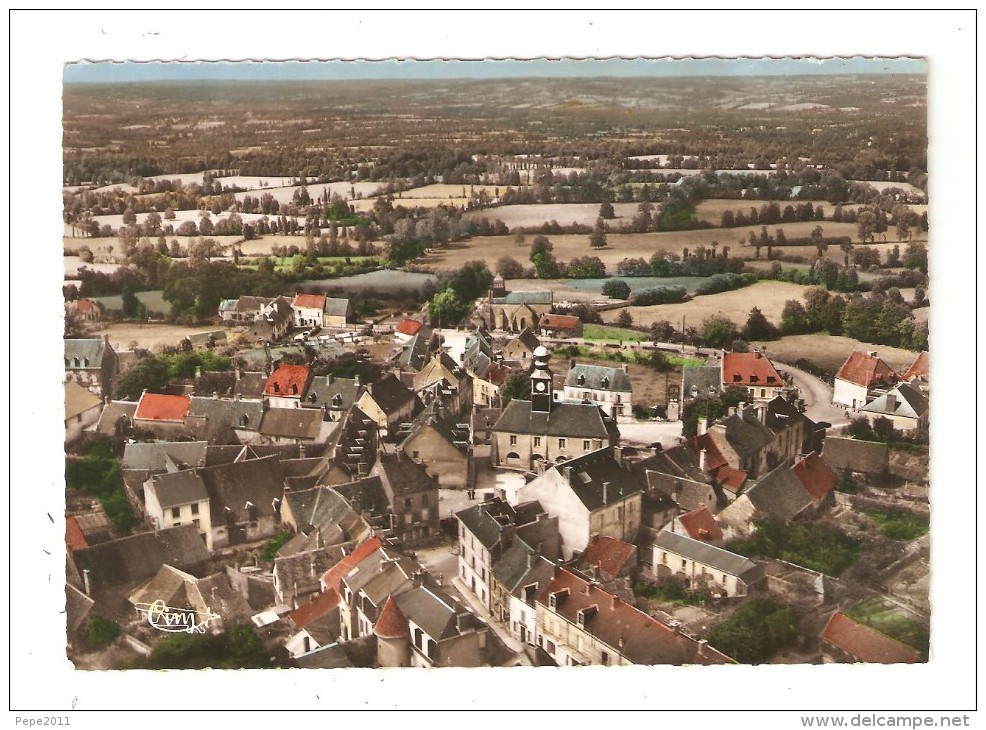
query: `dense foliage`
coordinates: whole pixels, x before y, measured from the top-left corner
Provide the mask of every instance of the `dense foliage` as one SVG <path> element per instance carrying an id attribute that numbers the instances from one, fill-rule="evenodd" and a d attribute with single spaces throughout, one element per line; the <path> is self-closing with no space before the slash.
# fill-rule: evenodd
<path id="1" fill-rule="evenodd" d="M 729 409 L 750 401 L 750 397 L 745 388 L 729 387 L 719 396 L 715 398 L 710 398 L 703 394 L 696 399 L 686 404 L 682 416 L 684 438 L 691 438 L 697 435 L 697 423 L 699 418 L 705 417 L 710 424 L 714 421 L 726 415 Z M 686 392 L 685 397 L 690 397 Z"/>
<path id="2" fill-rule="evenodd" d="M 776 521 L 764 520 L 755 522 L 755 532 L 748 538 L 732 541 L 728 549 L 741 555 L 780 559 L 836 577 L 857 560 L 860 544 L 837 529 L 819 523 L 787 524 Z"/>
<path id="3" fill-rule="evenodd" d="M 639 290 L 631 296 L 631 303 L 635 306 L 645 306 L 663 304 L 675 303 L 683 301 L 687 295 L 687 290 L 681 286 L 661 286 L 659 287 L 652 287 Z"/>
<path id="4" fill-rule="evenodd" d="M 247 669 L 266 668 L 270 666 L 270 657 L 252 627 L 243 625 L 230 627 L 220 634 L 175 633 L 158 640 L 149 656 L 134 663 L 134 668 L 153 669 Z"/>
<path id="5" fill-rule="evenodd" d="M 119 533 L 126 533 L 137 523 L 123 489 L 123 483 L 114 449 L 113 442 L 108 439 L 101 438 L 91 442 L 85 447 L 80 455 L 65 455 L 66 486 L 96 496 L 114 527 Z"/>
<path id="6" fill-rule="evenodd" d="M 744 603 L 727 619 L 714 628 L 708 638 L 710 645 L 739 662 L 746 664 L 759 664 L 768 661 L 775 652 L 794 643 L 799 636 L 798 617 L 794 609 L 765 598 L 753 598 Z"/>
<path id="7" fill-rule="evenodd" d="M 225 371 L 230 369 L 231 361 L 229 357 L 219 356 L 207 350 L 200 350 L 158 355 L 140 360 L 121 380 L 118 389 L 118 396 L 124 399 L 138 399 L 144 390 L 161 390 L 174 378 L 188 379 L 194 377 L 197 371 Z"/>
<path id="8" fill-rule="evenodd" d="M 92 616 L 88 622 L 86 629 L 86 637 L 89 642 L 97 647 L 103 647 L 111 643 L 118 638 L 121 632 L 120 626 L 115 622 L 104 618 L 98 614 Z"/>

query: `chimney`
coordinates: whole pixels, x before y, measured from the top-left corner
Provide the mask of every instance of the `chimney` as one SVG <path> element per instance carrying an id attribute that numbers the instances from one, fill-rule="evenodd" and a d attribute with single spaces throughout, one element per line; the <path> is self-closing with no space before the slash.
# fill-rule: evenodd
<path id="1" fill-rule="evenodd" d="M 608 492 L 609 482 L 603 482 L 603 488 L 602 497 L 604 505 L 608 503 Z"/>
<path id="2" fill-rule="evenodd" d="M 570 361 L 570 369 L 573 369 L 576 365 L 576 359 L 574 358 L 573 357 Z"/>
<path id="3" fill-rule="evenodd" d="M 701 436 L 707 434 L 708 420 L 706 417 L 699 417 L 697 424 L 697 435 Z"/>
<path id="4" fill-rule="evenodd" d="M 612 449 L 612 455 L 617 464 L 621 466 L 623 465 L 622 454 L 622 447 L 618 446 L 614 446 Z"/>
<path id="5" fill-rule="evenodd" d="M 625 646 L 625 637 L 622 635 L 620 635 L 618 641 L 618 649 L 621 653 L 622 652 Z"/>
<path id="6" fill-rule="evenodd" d="M 625 373 L 628 373 L 628 366 L 626 363 L 622 363 L 622 368 Z"/>
<path id="7" fill-rule="evenodd" d="M 561 467 L 562 474 L 566 481 L 571 481 L 572 471 L 572 467 L 568 466 Z"/>
<path id="8" fill-rule="evenodd" d="M 424 571 L 422 570 L 416 570 L 412 575 L 412 583 L 415 588 L 421 587 Z"/>
<path id="9" fill-rule="evenodd" d="M 618 596 L 614 594 L 612 595 L 611 610 L 616 610 L 619 605 L 620 600 Z"/>
<path id="10" fill-rule="evenodd" d="M 764 424 L 766 423 L 767 406 L 765 404 L 760 406 L 756 410 L 757 415 L 761 423 Z"/>
<path id="11" fill-rule="evenodd" d="M 706 469 L 706 449 L 702 448 L 699 452 L 699 470 L 705 473 Z"/>
<path id="12" fill-rule="evenodd" d="M 355 385 L 358 388 L 361 384 L 361 378 L 358 372 L 354 377 Z"/>
<path id="13" fill-rule="evenodd" d="M 756 350 L 754 351 L 755 359 L 760 359 L 762 356 L 761 352 Z"/>
<path id="14" fill-rule="evenodd" d="M 90 574 L 91 570 L 87 568 L 82 570 L 83 574 L 84 590 L 87 596 L 91 595 Z"/>

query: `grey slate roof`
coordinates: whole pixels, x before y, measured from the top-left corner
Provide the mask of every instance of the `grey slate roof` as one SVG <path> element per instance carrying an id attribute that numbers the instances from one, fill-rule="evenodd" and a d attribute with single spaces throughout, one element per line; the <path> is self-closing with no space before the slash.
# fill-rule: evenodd
<path id="1" fill-rule="evenodd" d="M 295 459 L 301 457 L 301 447 L 297 444 L 258 444 L 238 445 L 209 445 L 206 450 L 205 466 L 210 467 L 231 463 L 237 460 L 254 459 L 274 455 L 284 459 Z M 315 455 L 316 450 L 310 445 L 306 445 L 306 454 Z"/>
<path id="2" fill-rule="evenodd" d="M 385 414 L 391 414 L 397 412 L 400 408 L 416 398 L 415 393 L 404 385 L 395 375 L 389 374 L 368 386 L 369 393 L 373 400 Z"/>
<path id="3" fill-rule="evenodd" d="M 233 394 L 248 398 L 261 398 L 263 394 L 267 378 L 266 374 L 262 372 L 243 372 L 235 383 L 233 389 Z"/>
<path id="4" fill-rule="evenodd" d="M 747 584 L 760 580 L 765 575 L 762 569 L 748 558 L 691 538 L 681 534 L 662 530 L 653 541 L 656 547 L 689 559 L 723 572 L 743 579 Z"/>
<path id="5" fill-rule="evenodd" d="M 107 345 L 103 338 L 87 338 L 83 339 L 64 339 L 64 348 L 65 367 L 75 369 L 100 370 Z"/>
<path id="6" fill-rule="evenodd" d="M 262 435 L 279 437 L 294 438 L 315 439 L 320 435 L 323 416 L 322 410 L 316 409 L 290 408 L 269 408 L 264 415 L 259 431 Z"/>
<path id="7" fill-rule="evenodd" d="M 424 429 L 431 428 L 450 444 L 461 451 L 466 453 L 469 443 L 469 428 L 459 428 L 459 420 L 452 416 L 444 406 L 436 399 L 426 406 L 422 412 L 415 418 L 403 441 L 408 442 Z"/>
<path id="8" fill-rule="evenodd" d="M 227 524 L 227 514 L 231 515 L 235 524 L 251 520 L 246 504 L 252 502 L 258 516 L 271 516 L 275 514 L 274 500 L 283 498 L 284 476 L 277 455 L 257 459 L 248 460 L 197 470 L 203 480 L 210 499 L 210 513 L 213 526 Z"/>
<path id="9" fill-rule="evenodd" d="M 515 518 L 514 508 L 499 498 L 495 498 L 486 502 L 478 504 L 456 513 L 456 517 L 460 520 L 467 530 L 475 536 L 485 548 L 492 549 L 501 539 L 506 527 L 514 524 Z"/>
<path id="10" fill-rule="evenodd" d="M 430 342 L 431 336 L 430 330 L 426 333 L 423 329 L 404 345 L 400 356 L 398 362 L 401 367 L 410 369 L 416 372 L 420 371 L 430 360 L 428 347 Z"/>
<path id="11" fill-rule="evenodd" d="M 526 585 L 536 584 L 535 596 L 553 578 L 554 563 L 538 554 L 537 550 L 518 538 L 513 543 L 494 564 L 491 569 L 494 576 L 504 587 L 514 595 Z"/>
<path id="12" fill-rule="evenodd" d="M 116 424 L 122 417 L 132 421 L 137 409 L 137 402 L 121 401 L 111 401 L 104 407 L 97 425 L 97 432 L 103 435 L 114 436 L 116 432 Z"/>
<path id="13" fill-rule="evenodd" d="M 507 406 L 493 428 L 494 432 L 519 433 L 554 436 L 601 439 L 608 441 L 611 431 L 618 435 L 616 425 L 597 405 L 589 404 L 556 402 L 552 404 L 551 413 L 532 412 L 530 401 L 513 399 Z"/>
<path id="14" fill-rule="evenodd" d="M 298 553 L 287 556 L 279 556 L 275 558 L 273 571 L 281 588 L 282 593 L 294 596 L 300 596 L 320 590 L 320 581 L 325 572 L 341 560 L 352 547 L 354 543 L 344 543 Z"/>
<path id="15" fill-rule="evenodd" d="M 342 298 L 334 298 L 326 297 L 323 313 L 330 316 L 347 316 L 350 306 L 350 300 Z"/>
<path id="16" fill-rule="evenodd" d="M 250 400 L 235 400 L 219 398 L 192 396 L 188 415 L 205 418 L 208 422 L 207 431 L 212 432 L 224 426 L 229 426 L 235 429 L 254 431 L 259 429 L 264 414 L 262 402 Z"/>
<path id="17" fill-rule="evenodd" d="M 80 629 L 87 620 L 91 611 L 95 604 L 94 600 L 72 585 L 66 582 L 66 623 L 68 632 L 72 633 Z"/>
<path id="18" fill-rule="evenodd" d="M 204 464 L 208 444 L 204 441 L 194 441 L 192 442 L 166 442 L 130 443 L 126 444 L 121 464 L 121 469 L 135 469 L 153 471 L 166 471 L 170 465 L 185 468 Z"/>
<path id="19" fill-rule="evenodd" d="M 628 373 L 621 368 L 576 363 L 569 371 L 564 384 L 569 387 L 616 392 L 628 392 L 632 389 Z"/>
<path id="20" fill-rule="evenodd" d="M 295 661 L 301 669 L 330 669 L 353 668 L 353 664 L 341 646 L 337 642 L 326 646 L 320 647 L 310 652 L 296 656 Z"/>
<path id="21" fill-rule="evenodd" d="M 925 415 L 929 406 L 927 397 L 918 390 L 907 383 L 900 383 L 892 389 L 874 400 L 861 409 L 863 412 L 875 415 L 894 416 L 913 418 L 917 419 Z M 891 395 L 895 396 L 896 400 L 895 406 L 892 411 L 888 409 L 888 402 Z"/>
<path id="22" fill-rule="evenodd" d="M 302 403 L 303 406 L 314 406 L 321 407 L 327 404 L 331 410 L 348 410 L 356 401 L 362 393 L 363 387 L 356 378 L 341 378 L 328 375 L 326 376 L 316 376 L 312 379 Z"/>
<path id="23" fill-rule="evenodd" d="M 205 564 L 211 557 L 195 525 L 183 525 L 152 532 L 148 532 L 113 540 L 73 552 L 72 557 L 80 574 L 87 568 L 90 572 L 90 579 L 93 586 L 113 586 L 151 578 L 165 563 L 186 570 Z"/>
<path id="24" fill-rule="evenodd" d="M 410 590 L 395 598 L 398 607 L 406 618 L 422 628 L 429 636 L 437 641 L 454 637 L 471 630 L 484 628 L 485 624 L 443 591 L 435 587 L 422 586 Z"/>
<path id="25" fill-rule="evenodd" d="M 572 490 L 584 505 L 591 511 L 620 500 L 633 494 L 646 491 L 646 483 L 628 468 L 622 466 L 614 459 L 611 448 L 602 448 L 571 459 L 551 468 L 566 477 Z"/>
<path id="26" fill-rule="evenodd" d="M 378 439 L 378 425 L 354 404 L 342 417 L 326 442 L 325 451 L 334 467 L 338 467 L 351 476 L 357 476 L 362 468 L 369 470 L 375 462 Z"/>
<path id="27" fill-rule="evenodd" d="M 356 481 L 338 485 L 333 487 L 350 505 L 355 512 L 362 513 L 368 513 L 372 516 L 381 516 L 387 513 L 389 509 L 389 503 L 380 478 L 375 476 L 371 476 Z"/>
<path id="28" fill-rule="evenodd" d="M 788 466 L 780 465 L 747 489 L 746 494 L 757 510 L 786 521 L 790 521 L 813 503 L 813 499 Z"/>
<path id="29" fill-rule="evenodd" d="M 300 529 L 309 525 L 321 530 L 344 522 L 348 524 L 356 520 L 356 516 L 347 500 L 334 489 L 325 487 L 317 487 L 309 490 L 284 493 L 284 499 Z"/>
<path id="30" fill-rule="evenodd" d="M 541 343 L 530 327 L 526 327 L 514 339 L 521 342 L 529 352 L 533 352 Z"/>
<path id="31" fill-rule="evenodd" d="M 377 462 L 373 469 L 373 474 L 380 476 L 384 486 L 394 499 L 410 494 L 439 489 L 437 481 L 428 475 L 425 467 L 413 461 L 400 453 L 383 452 L 378 455 Z"/>
<path id="32" fill-rule="evenodd" d="M 775 437 L 772 431 L 752 414 L 752 409 L 747 409 L 743 415 L 734 414 L 722 420 L 726 427 L 726 437 L 731 446 L 743 457 L 750 456 L 758 452 L 773 441 Z"/>
<path id="33" fill-rule="evenodd" d="M 553 292 L 549 291 L 513 291 L 507 293 L 502 297 L 495 297 L 491 300 L 493 304 L 510 304 L 514 305 L 527 304 L 547 304 L 549 305 L 553 303 Z"/>
<path id="34" fill-rule="evenodd" d="M 157 495 L 161 508 L 165 509 L 190 503 L 208 500 L 209 496 L 202 478 L 197 474 L 197 470 L 187 469 L 187 470 L 170 473 L 160 474 L 153 478 L 153 488 Z"/>
<path id="35" fill-rule="evenodd" d="M 695 398 L 716 397 L 722 390 L 720 365 L 710 366 L 684 366 L 682 376 L 682 396 L 688 398 Z"/>

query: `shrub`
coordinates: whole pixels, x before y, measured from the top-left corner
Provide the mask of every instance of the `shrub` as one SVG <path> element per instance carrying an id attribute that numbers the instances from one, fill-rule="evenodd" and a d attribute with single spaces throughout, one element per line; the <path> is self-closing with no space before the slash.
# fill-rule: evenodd
<path id="1" fill-rule="evenodd" d="M 833 576 L 837 576 L 856 561 L 859 554 L 859 543 L 837 529 L 819 524 L 786 524 L 774 521 L 756 521 L 754 534 L 748 538 L 734 541 L 728 546 L 731 551 L 744 555 L 780 559 Z"/>
<path id="2" fill-rule="evenodd" d="M 687 294 L 686 288 L 679 286 L 659 286 L 640 290 L 633 294 L 631 299 L 631 303 L 636 306 L 644 306 L 673 303 L 677 303 L 683 301 Z"/>
<path id="3" fill-rule="evenodd" d="M 605 281 L 602 287 L 602 293 L 610 298 L 625 300 L 629 299 L 631 292 L 630 286 L 624 281 L 620 279 L 612 279 Z"/>
<path id="4" fill-rule="evenodd" d="M 121 632 L 119 625 L 98 615 L 94 615 L 89 621 L 86 628 L 86 636 L 89 642 L 98 647 L 103 647 L 111 643 L 118 638 Z"/>

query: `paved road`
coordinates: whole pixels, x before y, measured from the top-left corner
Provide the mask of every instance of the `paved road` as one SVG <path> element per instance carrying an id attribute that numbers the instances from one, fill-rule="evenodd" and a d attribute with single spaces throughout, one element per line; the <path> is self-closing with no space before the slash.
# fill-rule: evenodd
<path id="1" fill-rule="evenodd" d="M 844 409 L 832 405 L 833 390 L 828 384 L 817 377 L 788 364 L 777 361 L 773 361 L 779 370 L 785 371 L 791 375 L 794 383 L 798 387 L 800 397 L 804 399 L 806 409 L 804 414 L 817 423 L 824 421 L 832 424 L 830 431 L 848 424 Z"/>

